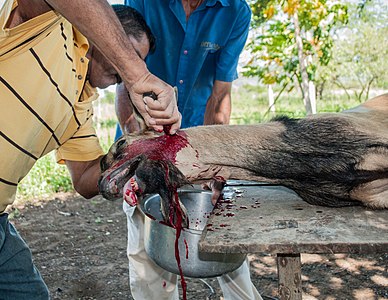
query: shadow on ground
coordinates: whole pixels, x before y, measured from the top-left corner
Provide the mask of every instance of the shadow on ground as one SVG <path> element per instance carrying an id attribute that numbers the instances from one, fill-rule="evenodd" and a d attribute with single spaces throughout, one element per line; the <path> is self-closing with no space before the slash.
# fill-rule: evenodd
<path id="1" fill-rule="evenodd" d="M 76 195 L 59 195 L 54 199 L 27 206 L 15 206 L 12 221 L 29 244 L 34 256 L 35 262 L 49 287 L 52 299 L 96 299 L 100 300 L 117 299 L 132 299 L 129 291 L 127 261 L 125 250 L 126 244 L 126 221 L 119 202 L 110 202 L 98 197 L 88 200 Z M 377 300 L 388 299 L 388 248 L 385 255 L 324 255 L 302 254 L 303 299 L 312 299 L 343 300 L 347 299 L 362 300 Z M 250 255 L 252 281 L 266 300 L 277 299 L 277 279 L 275 257 L 267 255 Z M 187 299 L 222 299 L 222 294 L 216 279 L 187 279 Z M 388 235 L 387 231 L 381 233 Z"/>

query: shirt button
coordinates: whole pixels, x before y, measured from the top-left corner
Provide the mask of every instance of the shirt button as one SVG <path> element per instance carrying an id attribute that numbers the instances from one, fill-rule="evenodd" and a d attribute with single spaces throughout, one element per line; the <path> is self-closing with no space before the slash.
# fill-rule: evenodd
<path id="1" fill-rule="evenodd" d="M 77 79 L 78 78 L 80 80 L 84 79 L 83 78 L 83 76 L 82 75 L 78 75 Z"/>
<path id="2" fill-rule="evenodd" d="M 184 50 L 183 52 L 185 56 L 186 55 L 188 54 L 188 50 Z"/>
<path id="3" fill-rule="evenodd" d="M 183 80 L 179 80 L 179 83 L 182 84 L 183 84 Z"/>

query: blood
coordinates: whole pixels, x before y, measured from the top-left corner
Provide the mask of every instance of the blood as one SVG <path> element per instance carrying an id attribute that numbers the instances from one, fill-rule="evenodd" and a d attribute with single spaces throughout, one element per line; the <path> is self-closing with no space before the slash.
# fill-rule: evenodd
<path id="1" fill-rule="evenodd" d="M 153 220 L 156 220 L 156 218 L 150 214 L 146 213 L 145 214 L 146 216 Z"/>
<path id="2" fill-rule="evenodd" d="M 171 223 L 164 221 L 159 221 L 160 224 L 174 228 L 174 227 Z"/>
<path id="3" fill-rule="evenodd" d="M 121 166 L 125 162 L 139 155 L 144 155 L 148 158 L 153 160 L 164 161 L 171 161 L 172 163 L 176 163 L 176 156 L 179 151 L 189 145 L 186 133 L 182 131 L 178 131 L 175 135 L 169 135 L 167 134 L 154 138 L 137 140 L 128 145 L 126 149 L 122 151 L 123 156 L 117 163 L 113 165 L 110 169 L 115 169 Z"/>
<path id="4" fill-rule="evenodd" d="M 186 259 L 188 259 L 188 252 L 189 254 L 188 244 L 185 238 L 184 240 L 186 252 Z"/>
<path id="5" fill-rule="evenodd" d="M 225 178 L 223 176 L 217 175 L 213 177 L 215 178 L 214 179 L 221 182 L 226 182 Z"/>
<path id="6" fill-rule="evenodd" d="M 182 226 L 183 216 L 184 214 L 180 205 L 180 203 L 176 185 L 170 182 L 169 177 L 169 171 L 168 164 L 164 162 L 165 174 L 165 181 L 168 188 L 170 197 L 169 201 L 170 207 L 170 212 L 168 220 L 169 224 L 168 225 L 173 227 L 176 231 L 175 242 L 174 246 L 175 250 L 175 256 L 181 280 L 181 286 L 182 290 L 183 300 L 187 300 L 187 285 L 184 277 L 183 272 L 181 265 L 179 249 L 179 240 L 183 228 Z M 184 240 L 186 248 L 186 260 L 188 257 L 188 248 L 186 240 Z M 162 221 L 159 222 L 162 223 Z"/>
<path id="7" fill-rule="evenodd" d="M 187 285 L 184 277 L 183 272 L 180 261 L 179 244 L 178 245 L 179 238 L 181 234 L 182 228 L 182 211 L 179 204 L 179 199 L 178 194 L 176 189 L 175 187 L 174 196 L 174 200 L 176 200 L 171 202 L 175 202 L 175 208 L 177 209 L 175 227 L 176 231 L 175 246 L 175 256 L 177 263 L 181 279 L 181 283 L 183 298 L 183 300 L 187 300 Z M 188 252 L 186 253 L 187 257 L 188 257 Z"/>
<path id="8" fill-rule="evenodd" d="M 165 134 L 165 135 L 169 135 L 169 133 L 171 129 L 171 125 L 165 125 L 163 126 L 163 130 Z"/>
<path id="9" fill-rule="evenodd" d="M 121 159 L 109 169 L 114 170 L 121 166 L 126 162 L 139 155 L 143 155 L 149 159 L 164 162 L 165 172 L 165 179 L 169 192 L 170 214 L 167 221 L 160 221 L 159 223 L 175 228 L 176 232 L 175 243 L 175 256 L 180 274 L 183 300 L 187 300 L 186 289 L 187 291 L 186 284 L 181 265 L 178 243 L 182 230 L 183 213 L 180 205 L 176 186 L 169 179 L 169 170 L 167 162 L 176 163 L 176 157 L 178 152 L 189 145 L 186 133 L 182 131 L 178 131 L 175 135 L 170 135 L 169 133 L 171 126 L 164 126 L 163 131 L 164 129 L 165 134 L 155 138 L 135 140 L 123 150 Z M 186 249 L 186 259 L 188 256 L 188 246 Z M 197 158 L 199 155 L 198 151 L 196 151 Z"/>
<path id="10" fill-rule="evenodd" d="M 232 213 L 227 213 L 225 214 L 224 215 L 224 216 L 228 217 L 232 217 L 236 214 Z"/>

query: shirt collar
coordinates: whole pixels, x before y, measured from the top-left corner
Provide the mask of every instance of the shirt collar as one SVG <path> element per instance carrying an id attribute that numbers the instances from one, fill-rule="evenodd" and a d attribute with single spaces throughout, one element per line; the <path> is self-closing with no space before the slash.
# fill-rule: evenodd
<path id="1" fill-rule="evenodd" d="M 210 7 L 215 6 L 218 1 L 222 6 L 230 6 L 230 0 L 207 0 L 206 5 L 206 6 Z"/>
<path id="2" fill-rule="evenodd" d="M 215 5 L 216 5 L 217 2 L 221 2 L 219 3 L 223 6 L 230 6 L 230 0 L 203 0 L 206 2 L 206 6 L 211 7 Z M 176 1 L 182 1 L 180 0 L 170 0 L 170 3 L 172 3 Z"/>

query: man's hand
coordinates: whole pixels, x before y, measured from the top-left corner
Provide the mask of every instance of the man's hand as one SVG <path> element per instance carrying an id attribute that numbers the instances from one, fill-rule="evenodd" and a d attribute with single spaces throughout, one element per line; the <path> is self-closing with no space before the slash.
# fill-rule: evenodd
<path id="1" fill-rule="evenodd" d="M 155 130 L 161 132 L 164 125 L 171 125 L 170 134 L 174 134 L 180 128 L 181 122 L 181 115 L 178 110 L 175 92 L 173 88 L 155 76 L 148 72 L 140 78 L 140 79 L 130 86 L 126 85 L 128 91 L 133 104 L 135 105 L 138 111 L 142 116 L 147 126 L 151 127 Z M 150 97 L 143 97 L 144 94 L 149 92 L 154 92 L 157 98 L 156 100 Z"/>

